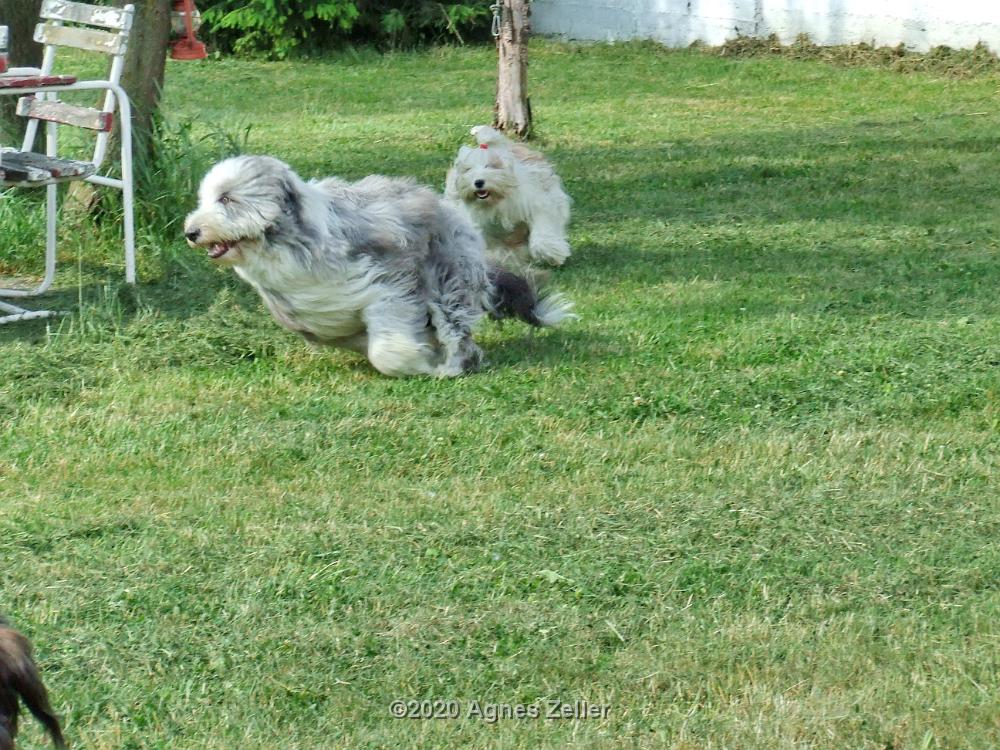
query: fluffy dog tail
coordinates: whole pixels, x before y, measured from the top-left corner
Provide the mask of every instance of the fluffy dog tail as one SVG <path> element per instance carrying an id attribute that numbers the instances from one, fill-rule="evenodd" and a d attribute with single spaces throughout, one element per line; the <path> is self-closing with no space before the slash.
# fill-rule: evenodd
<path id="1" fill-rule="evenodd" d="M 50 705 L 47 692 L 31 654 L 31 646 L 25 637 L 11 628 L 0 617 L 0 747 L 6 739 L 12 749 L 17 724 L 18 696 L 30 711 L 46 729 L 56 747 L 62 749 L 66 747 L 59 722 Z"/>
<path id="2" fill-rule="evenodd" d="M 489 276 L 492 283 L 491 306 L 491 315 L 498 320 L 516 318 L 537 327 L 549 327 L 554 326 L 568 319 L 575 319 L 580 317 L 572 312 L 574 303 L 558 292 L 548 293 L 540 292 L 528 278 L 497 267 L 491 267 Z"/>

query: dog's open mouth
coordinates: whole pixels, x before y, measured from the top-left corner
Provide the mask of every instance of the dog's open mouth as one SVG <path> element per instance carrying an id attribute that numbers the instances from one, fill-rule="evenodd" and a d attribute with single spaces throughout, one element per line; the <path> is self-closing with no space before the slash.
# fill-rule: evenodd
<path id="1" fill-rule="evenodd" d="M 488 199 L 490 196 L 490 191 L 486 190 L 479 190 L 475 192 L 475 194 L 477 199 L 482 200 Z"/>
<path id="2" fill-rule="evenodd" d="M 220 242 L 212 245 L 207 251 L 208 257 L 214 260 L 223 257 L 231 248 L 230 243 L 226 242 Z"/>

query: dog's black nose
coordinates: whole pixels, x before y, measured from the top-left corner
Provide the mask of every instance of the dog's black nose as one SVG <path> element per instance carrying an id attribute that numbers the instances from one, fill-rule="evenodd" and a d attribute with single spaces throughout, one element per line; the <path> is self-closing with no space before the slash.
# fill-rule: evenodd
<path id="1" fill-rule="evenodd" d="M 481 179 L 474 181 L 474 187 L 478 189 L 482 189 L 485 185 L 485 181 Z"/>
<path id="2" fill-rule="evenodd" d="M 193 229 L 185 233 L 185 237 L 190 241 L 193 242 L 197 240 L 200 234 L 200 229 Z"/>

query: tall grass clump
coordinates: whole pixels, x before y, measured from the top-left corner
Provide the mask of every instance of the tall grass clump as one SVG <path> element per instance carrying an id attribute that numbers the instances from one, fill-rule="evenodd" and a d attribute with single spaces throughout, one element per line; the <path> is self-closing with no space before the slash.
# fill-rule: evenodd
<path id="1" fill-rule="evenodd" d="M 38 197 L 24 191 L 9 190 L 0 192 L 0 228 L 2 228 L 3 250 L 0 260 L 0 275 L 10 275 L 42 268 L 43 257 L 38 251 L 40 242 L 44 236 L 44 208 Z"/>

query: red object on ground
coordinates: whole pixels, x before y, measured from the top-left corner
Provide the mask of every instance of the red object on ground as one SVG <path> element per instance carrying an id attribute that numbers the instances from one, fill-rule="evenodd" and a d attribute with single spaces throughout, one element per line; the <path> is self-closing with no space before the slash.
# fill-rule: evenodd
<path id="1" fill-rule="evenodd" d="M 195 60 L 207 58 L 207 50 L 204 44 L 196 38 L 193 27 L 193 16 L 196 11 L 193 0 L 174 0 L 173 11 L 183 13 L 186 31 L 185 36 L 171 43 L 171 58 L 177 60 Z"/>

